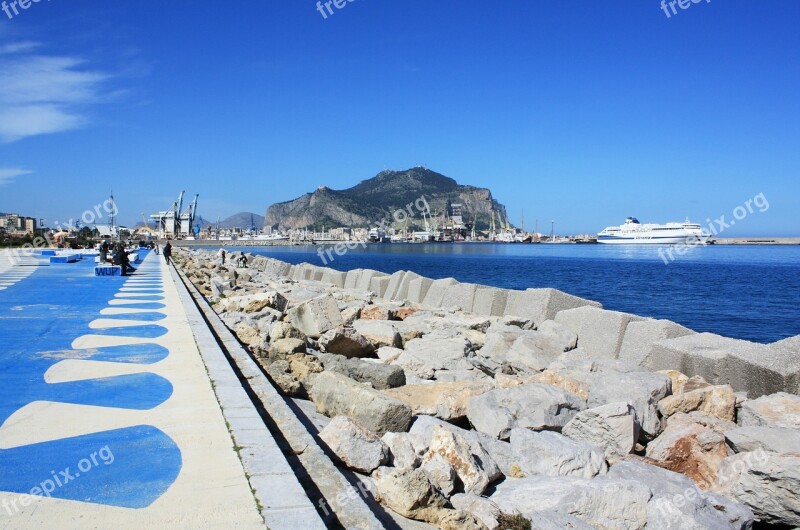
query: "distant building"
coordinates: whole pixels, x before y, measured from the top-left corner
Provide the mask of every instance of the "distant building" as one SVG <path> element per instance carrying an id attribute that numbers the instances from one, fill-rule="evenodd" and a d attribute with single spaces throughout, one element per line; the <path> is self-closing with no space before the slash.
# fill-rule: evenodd
<path id="1" fill-rule="evenodd" d="M 0 214 L 0 227 L 4 228 L 8 234 L 17 235 L 33 235 L 37 227 L 37 222 L 35 218 L 21 216 L 18 214 Z"/>

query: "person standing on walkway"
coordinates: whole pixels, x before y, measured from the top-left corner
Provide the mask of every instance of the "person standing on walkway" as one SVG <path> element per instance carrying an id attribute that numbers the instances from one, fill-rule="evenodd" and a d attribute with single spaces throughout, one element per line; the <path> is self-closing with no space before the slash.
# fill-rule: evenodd
<path id="1" fill-rule="evenodd" d="M 168 241 L 165 246 L 163 250 L 163 254 L 165 259 L 166 264 L 169 265 L 171 261 L 171 257 L 172 247 L 170 242 Z"/>

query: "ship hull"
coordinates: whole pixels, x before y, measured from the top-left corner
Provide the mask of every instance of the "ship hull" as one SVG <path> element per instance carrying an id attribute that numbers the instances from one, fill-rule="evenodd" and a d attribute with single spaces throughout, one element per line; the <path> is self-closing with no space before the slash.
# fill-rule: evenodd
<path id="1" fill-rule="evenodd" d="M 709 235 L 692 235 L 670 236 L 654 236 L 632 235 L 599 236 L 597 242 L 601 244 L 632 245 L 672 245 L 683 244 L 695 246 L 706 245 L 709 239 Z"/>

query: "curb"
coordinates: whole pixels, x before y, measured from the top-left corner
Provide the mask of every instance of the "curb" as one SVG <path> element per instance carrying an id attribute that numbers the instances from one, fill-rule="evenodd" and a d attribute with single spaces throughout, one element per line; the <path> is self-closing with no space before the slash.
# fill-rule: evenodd
<path id="1" fill-rule="evenodd" d="M 347 478 L 336 466 L 317 440 L 309 431 L 285 399 L 277 390 L 261 368 L 228 329 L 205 299 L 180 271 L 173 269 L 173 277 L 182 284 L 185 293 L 201 320 L 198 324 L 215 342 L 215 348 L 222 353 L 221 348 L 227 353 L 228 370 L 232 369 L 241 375 L 235 382 L 242 394 L 249 395 L 250 407 L 261 408 L 259 420 L 264 428 L 268 425 L 271 431 L 270 438 L 276 448 L 283 441 L 284 452 L 279 456 L 288 467 L 290 459 L 296 464 L 295 471 L 290 471 L 295 482 L 298 476 L 310 479 L 302 481 L 307 490 L 302 495 L 323 527 L 340 527 L 350 529 L 377 530 L 396 526 L 375 501 L 367 494 L 354 476 Z M 280 520 L 280 526 L 275 526 L 266 517 L 269 528 L 318 528 L 295 521 Z M 242 457 L 246 472 L 251 473 L 250 466 L 257 469 L 264 466 L 260 459 L 246 459 L 243 452 Z M 255 486 L 268 487 L 265 481 L 251 480 L 259 499 L 263 499 Z M 234 421 L 230 423 L 235 438 Z M 252 410 L 255 415 L 260 411 Z"/>
<path id="2" fill-rule="evenodd" d="M 200 310 L 175 268 L 170 266 L 170 271 L 177 288 L 197 345 L 213 385 L 215 393 L 252 489 L 267 527 L 275 530 L 322 529 L 326 527 L 269 430 L 230 363 Z"/>

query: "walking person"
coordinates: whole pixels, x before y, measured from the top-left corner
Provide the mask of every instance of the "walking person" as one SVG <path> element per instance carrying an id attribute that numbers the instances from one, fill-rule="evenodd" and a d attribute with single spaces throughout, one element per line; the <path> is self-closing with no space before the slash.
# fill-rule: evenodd
<path id="1" fill-rule="evenodd" d="M 165 246 L 163 250 L 163 255 L 165 259 L 166 265 L 170 265 L 171 261 L 171 257 L 172 249 L 171 243 L 168 241 Z"/>

